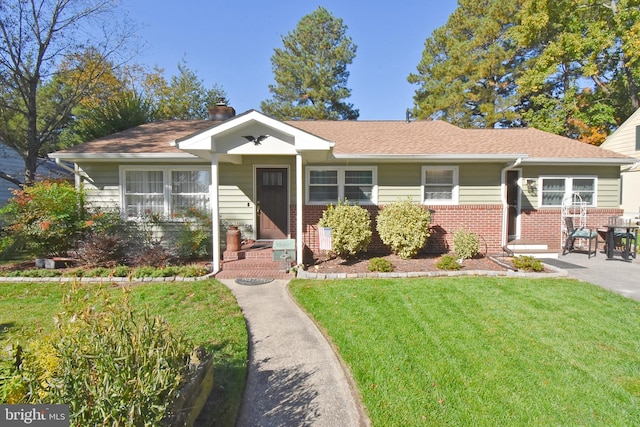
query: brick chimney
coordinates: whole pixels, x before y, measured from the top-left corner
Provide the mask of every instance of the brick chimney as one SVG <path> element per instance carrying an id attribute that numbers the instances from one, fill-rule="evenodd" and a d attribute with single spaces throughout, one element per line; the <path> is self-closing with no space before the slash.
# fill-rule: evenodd
<path id="1" fill-rule="evenodd" d="M 215 107 L 209 107 L 208 110 L 209 114 L 208 119 L 214 121 L 223 121 L 231 118 L 235 116 L 235 109 L 227 105 L 226 99 L 220 98 Z"/>

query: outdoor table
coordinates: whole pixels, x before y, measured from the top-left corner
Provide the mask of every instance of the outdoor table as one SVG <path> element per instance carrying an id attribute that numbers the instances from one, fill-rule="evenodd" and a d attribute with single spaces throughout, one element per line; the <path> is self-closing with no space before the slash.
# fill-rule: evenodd
<path id="1" fill-rule="evenodd" d="M 613 259 L 615 252 L 615 237 L 625 237 L 624 249 L 618 252 L 624 260 L 629 260 L 630 257 L 636 259 L 637 250 L 638 224 L 629 222 L 624 223 L 610 223 L 603 226 L 606 230 L 606 236 L 605 240 L 606 244 L 606 253 L 607 259 Z M 634 244 L 632 249 L 631 240 L 634 239 Z M 616 229 L 625 231 L 616 233 Z"/>

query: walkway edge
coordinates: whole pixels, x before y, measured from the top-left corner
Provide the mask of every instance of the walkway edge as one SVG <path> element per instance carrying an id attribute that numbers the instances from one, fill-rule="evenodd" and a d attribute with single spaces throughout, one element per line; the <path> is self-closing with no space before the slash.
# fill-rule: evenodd
<path id="1" fill-rule="evenodd" d="M 350 392 L 355 402 L 357 402 L 359 425 L 363 427 L 371 427 L 371 422 L 362 400 L 362 396 L 353 377 L 350 369 L 344 361 L 337 350 L 336 346 L 329 335 L 323 327 L 317 323 L 315 319 L 305 308 L 301 306 L 291 292 L 290 285 L 290 281 L 287 281 L 286 286 L 287 294 L 292 301 L 310 321 L 314 324 L 316 328 L 323 337 L 333 352 L 340 365 L 344 375 L 347 380 Z"/>

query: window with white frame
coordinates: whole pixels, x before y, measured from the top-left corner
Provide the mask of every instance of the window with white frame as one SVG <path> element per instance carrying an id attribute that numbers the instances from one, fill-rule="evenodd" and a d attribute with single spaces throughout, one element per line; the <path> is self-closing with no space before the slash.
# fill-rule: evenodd
<path id="1" fill-rule="evenodd" d="M 376 184 L 376 167 L 307 167 L 306 171 L 307 193 L 307 204 L 319 204 L 336 203 L 337 201 L 346 199 L 350 202 L 358 204 L 376 204 L 376 198 L 375 192 Z"/>
<path id="2" fill-rule="evenodd" d="M 121 179 L 123 190 L 123 210 L 127 218 L 134 218 L 153 214 L 168 217 L 174 217 L 192 208 L 204 211 L 209 210 L 209 202 L 210 170 L 201 168 L 149 167 L 121 167 Z"/>
<path id="3" fill-rule="evenodd" d="M 457 166 L 423 166 L 422 171 L 423 204 L 457 204 L 459 191 L 458 178 L 459 170 Z"/>
<path id="4" fill-rule="evenodd" d="M 565 199 L 569 198 L 574 194 L 578 194 L 583 202 L 590 206 L 596 206 L 596 199 L 597 177 L 540 177 L 541 183 L 541 193 L 539 199 L 539 205 L 547 207 L 560 207 Z"/>

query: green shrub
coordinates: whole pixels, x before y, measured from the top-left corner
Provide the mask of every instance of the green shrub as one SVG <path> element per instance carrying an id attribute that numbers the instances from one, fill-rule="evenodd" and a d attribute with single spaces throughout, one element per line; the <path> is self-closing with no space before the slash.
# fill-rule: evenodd
<path id="1" fill-rule="evenodd" d="M 111 274 L 112 270 L 104 267 L 98 267 L 84 272 L 84 277 L 109 277 Z"/>
<path id="2" fill-rule="evenodd" d="M 189 379 L 190 344 L 173 333 L 164 321 L 146 311 L 140 314 L 134 312 L 125 293 L 122 298 L 111 298 L 104 291 L 86 299 L 84 292 L 76 292 L 68 297 L 67 310 L 56 317 L 58 329 L 50 335 L 32 342 L 17 356 L 22 388 L 13 385 L 10 392 L 15 403 L 40 404 L 69 404 L 72 425 L 162 425 L 162 421 L 180 389 Z"/>
<path id="3" fill-rule="evenodd" d="M 113 277 L 128 277 L 131 271 L 130 267 L 129 267 L 125 265 L 118 265 L 113 269 L 112 273 Z"/>
<path id="4" fill-rule="evenodd" d="M 392 262 L 386 259 L 377 257 L 369 260 L 368 270 L 373 272 L 377 271 L 378 272 L 392 272 L 394 268 Z"/>
<path id="5" fill-rule="evenodd" d="M 514 266 L 518 269 L 528 271 L 539 272 L 544 270 L 544 267 L 541 261 L 531 256 L 518 256 L 513 258 L 512 262 Z"/>
<path id="6" fill-rule="evenodd" d="M 370 213 L 365 209 L 359 206 L 351 205 L 346 201 L 343 203 L 339 203 L 335 206 L 329 204 L 318 224 L 321 227 L 331 227 L 331 232 L 332 250 L 339 258 L 347 258 L 355 255 L 360 252 L 366 251 L 371 240 L 372 234 Z"/>
<path id="7" fill-rule="evenodd" d="M 436 268 L 443 270 L 460 270 L 461 266 L 455 256 L 451 255 L 444 255 L 436 264 Z"/>
<path id="8" fill-rule="evenodd" d="M 159 269 L 155 267 L 149 266 L 141 266 L 143 267 L 138 267 L 133 269 L 131 275 L 133 278 L 156 277 L 160 277 L 157 272 Z"/>
<path id="9" fill-rule="evenodd" d="M 477 234 L 462 228 L 458 228 L 453 235 L 453 240 L 454 252 L 457 257 L 463 259 L 470 259 L 475 257 L 479 252 L 480 248 L 479 237 Z"/>
<path id="10" fill-rule="evenodd" d="M 209 271 L 204 266 L 200 265 L 188 265 L 180 267 L 177 275 L 183 277 L 201 277 L 206 275 Z"/>
<path id="11" fill-rule="evenodd" d="M 212 246 L 212 223 L 210 219 L 210 213 L 193 208 L 190 209 L 181 214 L 175 215 L 173 219 L 178 221 L 174 222 L 162 223 L 169 236 L 169 243 L 174 252 L 173 255 L 180 261 L 192 261 L 202 259 L 209 259 Z"/>
<path id="12" fill-rule="evenodd" d="M 62 273 L 60 270 L 48 269 L 30 269 L 26 270 L 20 270 L 10 271 L 6 273 L 2 273 L 8 277 L 21 277 L 44 278 L 58 277 L 62 275 Z"/>
<path id="13" fill-rule="evenodd" d="M 86 214 L 84 208 L 84 192 L 76 190 L 72 183 L 43 181 L 23 189 L 14 191 L 14 195 L 0 211 L 0 223 L 4 224 L 6 233 L 12 236 L 14 240 L 13 244 L 24 244 L 25 248 L 35 256 L 46 256 L 63 255 L 75 245 L 81 231 L 86 225 Z"/>
<path id="14" fill-rule="evenodd" d="M 377 216 L 377 231 L 383 243 L 391 248 L 392 251 L 404 259 L 415 257 L 420 249 L 424 246 L 429 236 L 430 213 L 421 206 L 414 204 L 408 200 L 393 203 L 385 206 Z"/>

